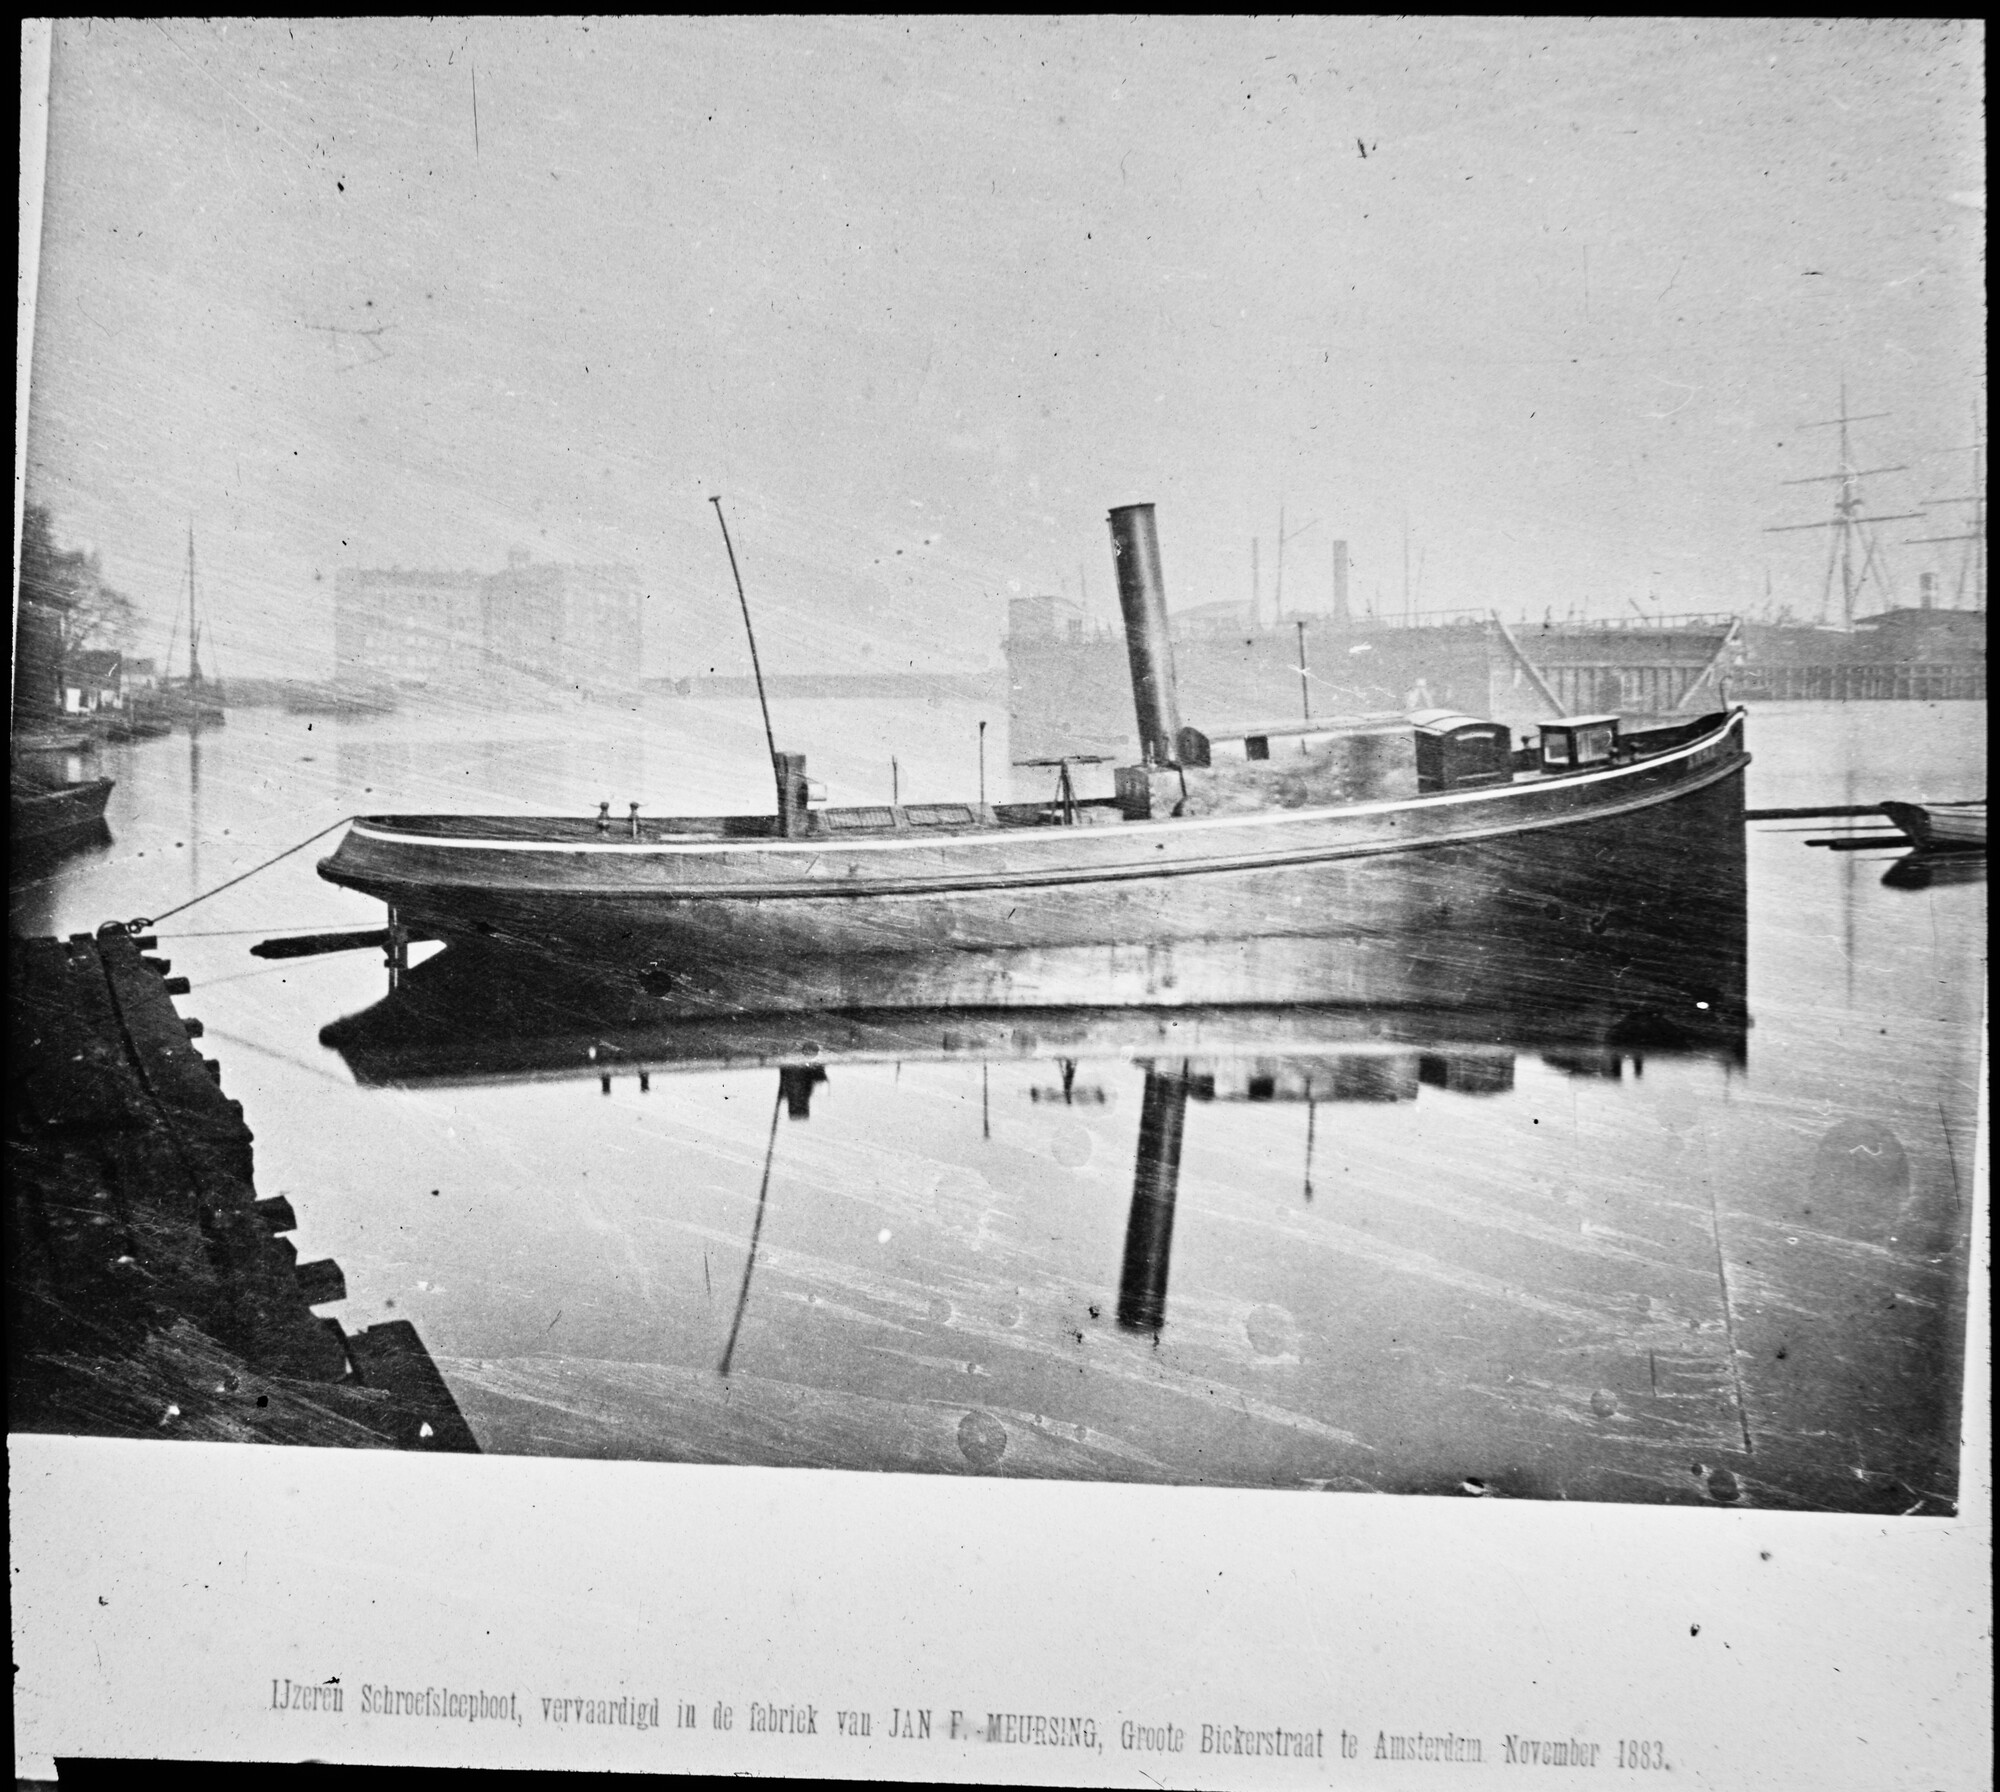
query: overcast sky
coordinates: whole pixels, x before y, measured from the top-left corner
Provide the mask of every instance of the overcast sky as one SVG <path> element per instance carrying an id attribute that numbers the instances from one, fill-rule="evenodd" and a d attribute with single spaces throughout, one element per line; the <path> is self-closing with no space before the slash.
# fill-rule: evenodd
<path id="1" fill-rule="evenodd" d="M 1831 418 L 1846 379 L 1860 465 L 1908 464 L 1868 487 L 1882 511 L 1966 491 L 1983 378 L 1979 28 L 1954 22 L 986 20 L 59 23 L 54 34 L 27 491 L 144 606 L 164 648 L 192 516 L 225 672 L 330 671 L 332 575 L 343 565 L 499 566 L 507 551 L 638 564 L 654 597 L 653 666 L 742 656 L 709 492 L 725 494 L 771 670 L 991 664 L 1010 593 L 1059 589 L 1113 612 L 1106 508 L 1155 500 L 1172 603 L 1248 597 L 1254 536 L 1270 603 L 1282 504 L 1287 602 L 1325 602 L 1331 540 L 1351 541 L 1355 600 L 1402 605 L 1405 528 L 1422 608 L 1692 610 L 1819 602 L 1824 539 L 1761 531 L 1823 514 L 1833 487 L 1782 485 L 1835 466 Z M 1933 555 L 1890 525 L 1891 568 L 1909 594 Z"/>

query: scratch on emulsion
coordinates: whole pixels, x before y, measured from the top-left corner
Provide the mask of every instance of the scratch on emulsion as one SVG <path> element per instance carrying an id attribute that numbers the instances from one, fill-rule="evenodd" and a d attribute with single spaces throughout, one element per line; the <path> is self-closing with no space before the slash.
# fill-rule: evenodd
<path id="1" fill-rule="evenodd" d="M 1733 1306 L 1720 1234 L 1720 1221 L 1714 1178 L 1709 1177 L 1708 1188 L 1712 1238 L 1715 1246 L 1716 1265 L 1729 1347 L 1730 1368 L 1740 1426 L 1746 1454 L 1754 1458 L 1754 1447 L 1748 1422 L 1742 1378 L 1740 1356 L 1734 1329 Z"/>

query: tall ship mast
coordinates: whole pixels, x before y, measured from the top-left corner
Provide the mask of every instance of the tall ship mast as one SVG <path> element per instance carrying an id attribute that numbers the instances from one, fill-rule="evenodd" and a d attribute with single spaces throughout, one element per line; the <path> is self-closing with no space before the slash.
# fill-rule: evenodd
<path id="1" fill-rule="evenodd" d="M 1986 611 L 1987 552 L 1986 547 L 1986 511 L 1984 489 L 1986 442 L 1978 441 L 1967 451 L 1973 456 L 1970 494 L 1946 498 L 1921 500 L 1927 509 L 1967 504 L 1973 508 L 1969 529 L 1957 534 L 1909 538 L 1910 544 L 1963 544 L 1950 608 Z"/>
<path id="2" fill-rule="evenodd" d="M 1858 597 L 1872 573 L 1886 609 L 1893 602 L 1874 538 L 1866 532 L 1870 526 L 1886 522 L 1923 519 L 1923 512 L 1864 515 L 1859 481 L 1866 477 L 1908 470 L 1903 465 L 1862 468 L 1855 466 L 1849 426 L 1888 417 L 1891 413 L 1849 414 L 1847 388 L 1842 380 L 1838 416 L 1801 426 L 1808 429 L 1834 428 L 1838 430 L 1838 465 L 1835 471 L 1783 482 L 1789 486 L 1835 482 L 1834 516 L 1817 522 L 1782 525 L 1765 530 L 1770 534 L 1822 529 L 1833 531 L 1821 597 L 1819 619 L 1824 625 L 1837 572 L 1841 597 L 1840 628 L 1853 631 Z"/>
<path id="3" fill-rule="evenodd" d="M 199 636 L 196 604 L 195 545 L 191 521 L 188 532 L 188 594 L 190 645 L 189 685 L 191 693 L 199 691 L 201 676 L 198 656 Z"/>
<path id="4" fill-rule="evenodd" d="M 175 685 L 170 676 L 163 676 L 161 689 L 136 708 L 154 723 L 165 725 L 184 725 L 194 728 L 224 721 L 223 688 L 219 680 L 204 678 L 199 658 L 200 642 L 194 535 L 190 521 L 187 550 L 187 593 L 189 628 L 189 667 L 185 684 Z M 170 634 L 166 669 L 169 673 L 175 639 Z"/>

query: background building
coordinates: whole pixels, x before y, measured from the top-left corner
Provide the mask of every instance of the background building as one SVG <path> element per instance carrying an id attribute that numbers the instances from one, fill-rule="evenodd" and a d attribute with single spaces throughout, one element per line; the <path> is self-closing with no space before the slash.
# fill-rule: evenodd
<path id="1" fill-rule="evenodd" d="M 452 683 L 477 677 L 482 651 L 482 577 L 477 572 L 395 568 L 385 569 L 339 568 L 335 578 L 335 638 L 336 682 L 357 685 L 388 683 L 409 686 Z"/>
<path id="2" fill-rule="evenodd" d="M 519 549 L 509 552 L 505 569 L 492 573 L 414 569 L 341 569 L 335 579 L 336 682 L 351 686 L 383 685 L 463 690 L 513 675 L 561 692 L 592 698 L 628 696 L 639 690 L 644 592 L 636 569 L 614 566 L 574 566 L 538 561 Z"/>
<path id="3" fill-rule="evenodd" d="M 614 566 L 573 566 L 533 561 L 525 551 L 512 550 L 505 570 L 482 580 L 482 647 L 487 666 L 525 673 L 589 697 L 630 694 L 638 689 L 642 640 L 642 590 L 636 570 Z"/>
<path id="4" fill-rule="evenodd" d="M 1053 594 L 1039 594 L 1011 599 L 1008 606 L 1009 637 L 1021 639 L 1076 639 L 1083 633 L 1084 617 L 1081 608 L 1068 598 Z"/>
<path id="5" fill-rule="evenodd" d="M 103 710 L 119 710 L 125 706 L 125 681 L 123 656 L 116 650 L 77 650 L 66 655 L 63 671 L 63 709 L 66 714 L 93 714 Z"/>

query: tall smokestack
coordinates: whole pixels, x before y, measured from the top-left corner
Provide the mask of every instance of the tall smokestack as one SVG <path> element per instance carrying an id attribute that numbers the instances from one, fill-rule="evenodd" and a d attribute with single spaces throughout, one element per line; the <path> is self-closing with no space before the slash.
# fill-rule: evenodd
<path id="1" fill-rule="evenodd" d="M 1153 505 L 1148 503 L 1113 508 L 1108 515 L 1142 754 L 1148 764 L 1176 764 L 1180 724 Z"/>
<path id="2" fill-rule="evenodd" d="M 1332 544 L 1333 560 L 1332 570 L 1333 588 L 1333 619 L 1340 624 L 1347 624 L 1351 619 L 1348 592 L 1348 543 L 1344 540 L 1337 540 Z"/>

